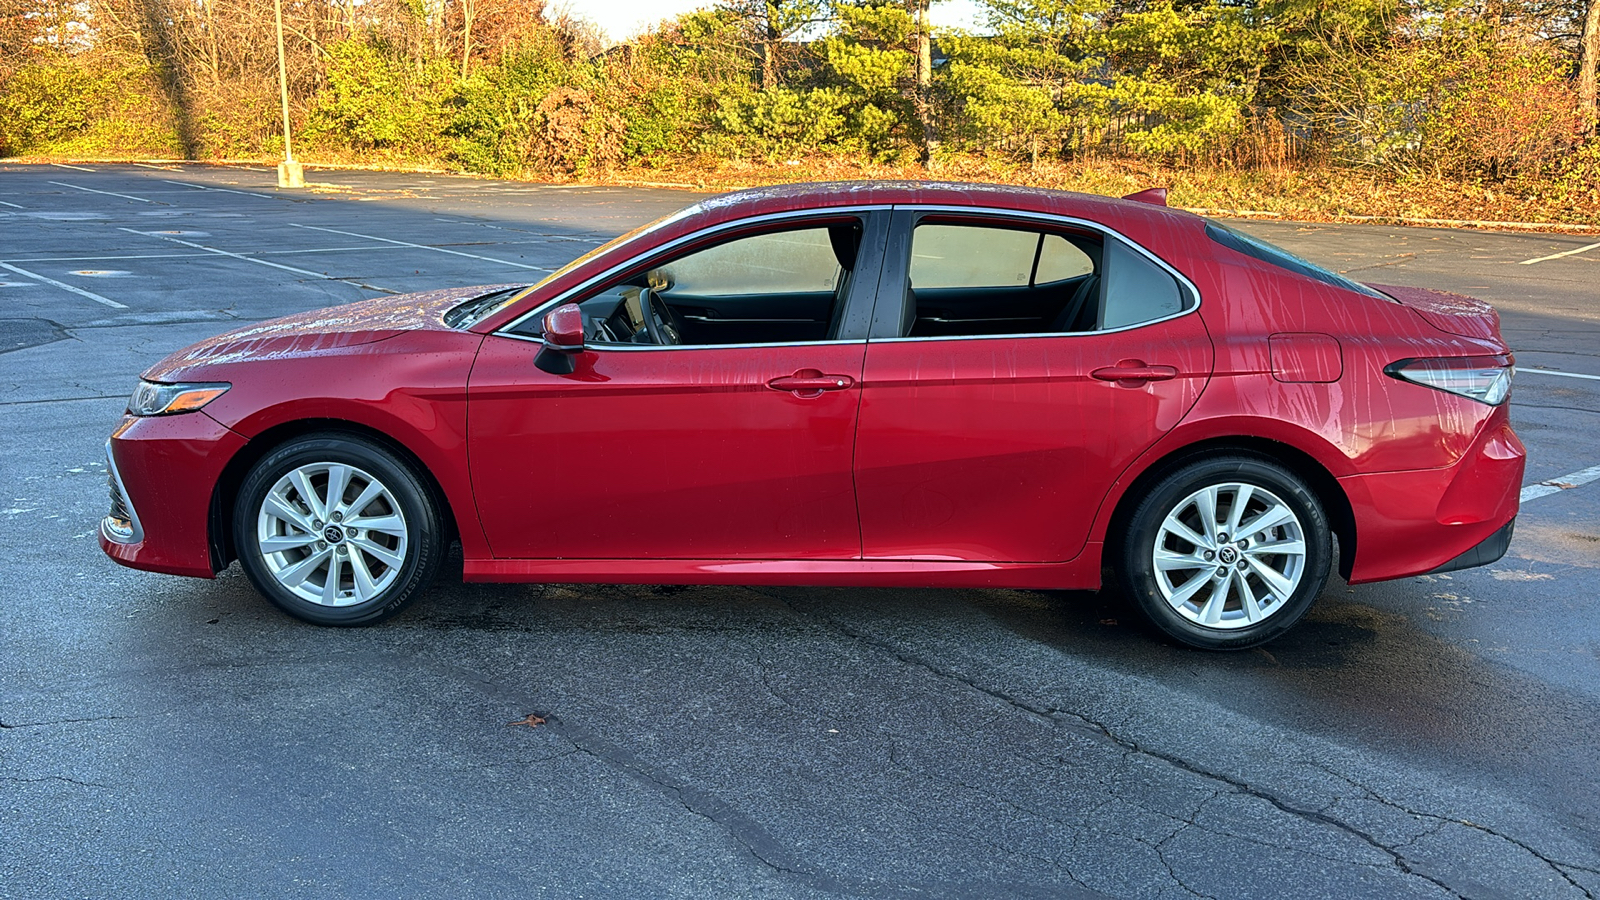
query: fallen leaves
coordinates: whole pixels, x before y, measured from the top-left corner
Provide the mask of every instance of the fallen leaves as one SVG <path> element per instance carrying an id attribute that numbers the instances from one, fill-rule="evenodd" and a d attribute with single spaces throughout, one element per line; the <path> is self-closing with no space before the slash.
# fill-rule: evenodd
<path id="1" fill-rule="evenodd" d="M 507 727 L 522 726 L 526 726 L 532 728 L 546 723 L 546 719 L 535 714 L 530 713 L 522 720 L 507 723 Z"/>

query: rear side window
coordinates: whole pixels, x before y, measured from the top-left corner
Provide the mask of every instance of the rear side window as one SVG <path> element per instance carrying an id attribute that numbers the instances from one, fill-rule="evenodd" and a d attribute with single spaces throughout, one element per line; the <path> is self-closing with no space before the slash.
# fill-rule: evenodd
<path id="1" fill-rule="evenodd" d="M 1382 293 L 1301 258 L 1265 241 L 1220 223 L 1207 221 L 1206 233 L 1214 241 L 1237 252 L 1326 284 L 1381 299 L 1391 299 Z"/>
<path id="2" fill-rule="evenodd" d="M 912 235 L 908 290 L 899 334 L 903 337 L 960 337 L 1011 334 L 1062 334 L 1118 329 L 1166 318 L 1192 308 L 1196 298 L 1173 275 L 1131 246 L 1114 238 L 1076 229 L 1048 230 L 1007 224 L 952 222 L 942 219 L 917 223 Z"/>
<path id="3" fill-rule="evenodd" d="M 1009 287 L 1027 286 L 1030 282 L 1039 242 L 1037 233 L 1009 229 L 937 224 L 926 224 L 916 228 L 910 267 L 911 284 L 918 289 Z"/>

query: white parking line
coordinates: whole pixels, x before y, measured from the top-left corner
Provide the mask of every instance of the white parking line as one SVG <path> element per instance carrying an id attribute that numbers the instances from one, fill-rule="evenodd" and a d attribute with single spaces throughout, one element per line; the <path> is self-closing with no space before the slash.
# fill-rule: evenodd
<path id="1" fill-rule="evenodd" d="M 97 170 L 82 167 L 53 162 L 48 165 L 55 167 L 68 169 L 85 172 L 94 172 Z"/>
<path id="2" fill-rule="evenodd" d="M 118 260 L 148 259 L 185 258 L 196 258 L 203 255 L 196 253 L 164 253 L 162 254 L 136 254 L 97 256 L 31 258 L 15 258 L 8 261 L 22 263 L 45 262 L 72 262 Z"/>
<path id="3" fill-rule="evenodd" d="M 223 250 L 179 239 L 174 237 L 122 227 L 118 229 L 133 234 L 161 239 L 214 254 L 245 261 L 323 280 L 333 280 L 384 293 L 398 294 L 398 291 L 348 279 L 341 278 Z"/>
<path id="4" fill-rule="evenodd" d="M 1523 504 L 1530 500 L 1572 489 L 1600 479 L 1600 464 L 1573 473 L 1537 483 L 1523 488 L 1520 495 L 1520 500 Z"/>
<path id="5" fill-rule="evenodd" d="M 1600 247 L 1600 243 L 1594 243 L 1586 246 L 1537 258 L 1521 261 L 1518 265 L 1529 265 L 1583 253 Z"/>
<path id="6" fill-rule="evenodd" d="M 221 192 L 244 195 L 266 199 L 281 199 L 270 195 L 245 191 L 204 186 L 185 182 L 169 180 L 164 180 L 166 183 L 178 185 L 198 190 L 204 191 Z"/>
<path id="7" fill-rule="evenodd" d="M 1557 370 L 1519 367 L 1517 370 L 1517 375 L 1530 374 L 1546 375 L 1600 381 L 1600 376 L 1577 373 L 1571 373 Z"/>
<path id="8" fill-rule="evenodd" d="M 27 208 L 21 205 L 5 201 L 0 201 L 0 205 L 2 205 L 18 209 L 24 209 Z"/>
<path id="9" fill-rule="evenodd" d="M 13 272 L 59 288 L 69 292 L 95 301 L 116 309 L 127 309 L 125 305 L 102 296 L 24 269 L 7 263 L 0 262 L 0 267 Z"/>
<path id="10" fill-rule="evenodd" d="M 491 262 L 514 267 L 549 273 L 555 270 L 547 268 L 443 248 L 322 227 L 289 223 L 293 227 L 304 228 L 398 245 L 417 249 L 421 249 Z"/>
<path id="11" fill-rule="evenodd" d="M 117 197 L 134 201 L 148 203 L 153 202 L 146 198 L 94 189 L 63 182 L 50 181 L 48 183 L 87 192 Z"/>

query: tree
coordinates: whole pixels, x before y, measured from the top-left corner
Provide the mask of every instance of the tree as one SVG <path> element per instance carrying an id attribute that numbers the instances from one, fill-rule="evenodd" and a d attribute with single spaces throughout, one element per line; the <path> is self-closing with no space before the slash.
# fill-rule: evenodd
<path id="1" fill-rule="evenodd" d="M 784 43 L 828 19 L 828 0 L 721 0 L 719 7 L 733 13 L 745 28 L 748 38 L 756 49 L 760 67 L 760 85 L 763 90 L 775 88 L 779 83 L 778 75 Z"/>
<path id="2" fill-rule="evenodd" d="M 1597 98 L 1596 69 L 1600 56 L 1600 0 L 1587 0 L 1580 43 L 1577 85 L 1578 105 L 1582 132 L 1587 136 L 1595 131 L 1597 121 Z"/>

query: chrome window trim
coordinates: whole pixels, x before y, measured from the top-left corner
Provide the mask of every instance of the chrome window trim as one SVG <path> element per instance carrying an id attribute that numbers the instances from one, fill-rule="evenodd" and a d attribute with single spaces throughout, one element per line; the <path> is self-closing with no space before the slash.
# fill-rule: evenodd
<path id="1" fill-rule="evenodd" d="M 1064 215 L 988 207 L 906 204 L 895 208 L 913 211 L 919 218 L 927 214 L 983 217 L 1045 223 L 1055 225 L 1068 224 L 1119 240 L 1172 276 L 1182 288 L 1186 289 L 1195 302 L 1189 308 L 1167 316 L 1117 328 L 1078 332 L 1041 332 L 1018 334 L 868 338 L 871 343 L 1010 339 L 1047 337 L 1066 338 L 1113 334 L 1151 326 L 1197 313 L 1205 299 L 1192 280 L 1152 251 L 1113 228 L 1092 221 Z M 912 223 L 913 244 L 915 229 L 918 223 Z"/>
<path id="2" fill-rule="evenodd" d="M 797 219 L 819 218 L 889 210 L 893 208 L 891 204 L 868 204 L 787 211 L 734 220 L 682 236 L 657 247 L 652 251 L 651 256 L 662 256 L 685 244 L 749 226 L 757 226 Z M 635 264 L 642 257 L 634 256 L 615 265 L 567 290 L 491 333 L 496 336 L 539 341 L 543 339 L 509 333 L 530 319 L 541 315 L 583 293 Z M 651 349 L 661 349 L 752 346 L 756 347 L 843 343 L 858 343 L 862 341 L 821 341 L 784 344 L 767 343 L 743 345 L 721 344 L 707 344 L 656 346 Z"/>
<path id="3" fill-rule="evenodd" d="M 112 443 L 109 438 L 104 446 L 109 472 L 116 485 L 128 512 L 133 529 L 132 536 L 126 538 L 113 534 L 107 524 L 109 514 L 101 519 L 100 532 L 107 540 L 117 544 L 130 545 L 143 541 L 144 533 L 140 519 L 128 493 L 115 461 L 112 451 Z"/>
<path id="4" fill-rule="evenodd" d="M 869 341 L 865 338 L 856 339 L 813 341 L 750 343 L 659 345 L 618 342 L 585 342 L 583 350 L 598 352 L 617 351 L 626 352 L 737 349 L 754 349 L 776 347 L 826 346 L 833 345 L 864 344 Z M 508 333 L 502 334 L 495 332 L 494 336 L 527 342 L 543 344 L 542 337 Z"/>

